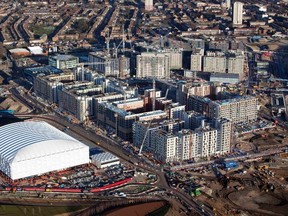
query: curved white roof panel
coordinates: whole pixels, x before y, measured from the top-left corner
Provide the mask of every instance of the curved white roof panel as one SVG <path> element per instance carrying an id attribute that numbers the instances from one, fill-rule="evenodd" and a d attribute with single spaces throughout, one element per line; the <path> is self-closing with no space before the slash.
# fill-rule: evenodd
<path id="1" fill-rule="evenodd" d="M 101 152 L 103 153 L 99 153 L 91 156 L 91 159 L 94 160 L 101 162 L 99 163 L 104 163 L 112 161 L 118 160 L 120 159 L 116 156 L 108 152 Z"/>
<path id="2" fill-rule="evenodd" d="M 82 148 L 87 146 L 57 129 L 45 122 L 19 122 L 10 124 L 0 127 L 0 155 L 8 161 L 16 160 L 14 161 L 20 161 L 32 158 L 50 155 L 59 152 L 63 152 L 77 149 Z"/>

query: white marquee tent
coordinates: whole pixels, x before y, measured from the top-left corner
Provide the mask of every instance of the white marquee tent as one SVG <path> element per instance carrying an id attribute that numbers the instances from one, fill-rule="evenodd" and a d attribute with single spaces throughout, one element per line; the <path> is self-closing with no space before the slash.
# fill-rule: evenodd
<path id="1" fill-rule="evenodd" d="M 45 122 L 19 122 L 10 124 L 0 127 L 0 170 L 13 180 L 31 176 L 38 175 L 52 171 L 59 170 L 83 164 L 89 163 L 89 147 L 50 125 Z"/>

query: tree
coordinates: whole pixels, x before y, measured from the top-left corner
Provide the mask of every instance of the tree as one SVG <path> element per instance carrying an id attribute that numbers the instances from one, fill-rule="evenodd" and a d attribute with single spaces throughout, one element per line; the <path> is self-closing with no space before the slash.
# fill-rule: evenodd
<path id="1" fill-rule="evenodd" d="M 82 19 L 75 21 L 73 25 L 73 27 L 76 31 L 80 33 L 84 33 L 87 32 L 87 31 L 89 27 L 88 21 L 85 19 Z"/>

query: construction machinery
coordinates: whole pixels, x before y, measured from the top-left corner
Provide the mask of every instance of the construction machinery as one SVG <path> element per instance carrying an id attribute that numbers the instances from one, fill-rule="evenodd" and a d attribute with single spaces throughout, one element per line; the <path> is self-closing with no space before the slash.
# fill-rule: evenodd
<path id="1" fill-rule="evenodd" d="M 145 134 L 141 145 L 140 148 L 138 155 L 141 156 L 142 155 L 142 151 L 144 146 L 145 141 L 149 132 L 150 127 L 152 122 L 152 118 L 149 123 L 146 132 L 145 130 Z"/>

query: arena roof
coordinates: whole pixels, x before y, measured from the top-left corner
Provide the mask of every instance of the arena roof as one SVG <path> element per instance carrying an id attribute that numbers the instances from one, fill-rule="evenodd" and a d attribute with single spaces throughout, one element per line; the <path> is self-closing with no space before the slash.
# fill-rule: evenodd
<path id="1" fill-rule="evenodd" d="M 45 156 L 59 152 L 63 152 L 88 147 L 75 139 L 69 136 L 63 132 L 57 129 L 45 122 L 19 122 L 10 124 L 0 127 L 0 153 L 1 157 L 11 162 L 13 160 L 20 161 L 32 158 L 38 157 Z"/>

